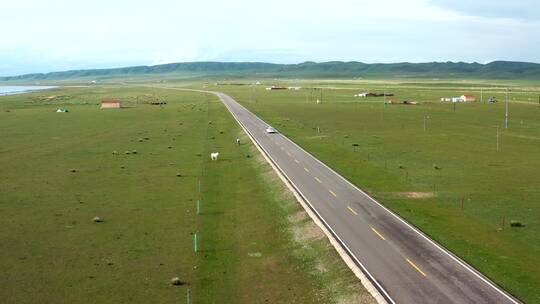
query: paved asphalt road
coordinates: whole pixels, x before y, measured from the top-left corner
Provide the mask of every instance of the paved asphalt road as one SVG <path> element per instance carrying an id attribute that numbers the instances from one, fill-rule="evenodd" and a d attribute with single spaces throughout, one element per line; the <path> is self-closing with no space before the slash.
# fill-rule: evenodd
<path id="1" fill-rule="evenodd" d="M 283 135 L 266 133 L 266 123 L 225 94 L 212 92 L 218 96 L 237 120 L 281 171 L 338 240 L 351 257 L 370 279 L 384 297 L 391 303 L 519 303 L 489 280 L 390 211 Z"/>
<path id="2" fill-rule="evenodd" d="M 280 133 L 270 135 L 265 131 L 267 124 L 228 96 L 222 93 L 217 94 L 239 123 L 245 128 L 310 205 L 346 248 L 355 261 L 363 267 L 389 302 L 408 303 L 518 303 L 513 299 L 480 274 L 398 217 Z"/>

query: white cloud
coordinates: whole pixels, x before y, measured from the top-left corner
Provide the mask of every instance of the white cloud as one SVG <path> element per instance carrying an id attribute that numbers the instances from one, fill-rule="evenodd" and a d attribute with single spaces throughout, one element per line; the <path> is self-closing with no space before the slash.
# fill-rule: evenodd
<path id="1" fill-rule="evenodd" d="M 306 0 L 245 1 L 241 0 L 220 1 L 216 0 L 182 1 L 168 0 L 134 1 L 2 0 L 0 4 L 0 26 L 4 29 L 0 43 L 0 75 L 34 71 L 45 71 L 75 67 L 100 67 L 202 60 L 238 60 L 285 62 L 295 62 L 307 60 L 357 60 L 374 62 L 389 61 L 415 61 L 448 60 L 483 61 L 487 58 L 517 60 L 540 61 L 538 34 L 540 26 L 535 20 L 518 19 L 507 16 L 476 16 L 460 9 L 427 0 L 336 0 L 332 1 Z"/>

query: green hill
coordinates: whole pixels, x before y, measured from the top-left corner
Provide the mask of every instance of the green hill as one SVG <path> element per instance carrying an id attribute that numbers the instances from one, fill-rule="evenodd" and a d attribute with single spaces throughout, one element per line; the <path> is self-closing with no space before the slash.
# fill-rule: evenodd
<path id="1" fill-rule="evenodd" d="M 400 63 L 381 64 L 383 63 L 369 64 L 358 62 L 349 62 L 333 61 L 320 63 L 312 62 L 307 62 L 296 64 L 277 64 L 257 62 L 195 62 L 175 63 L 150 66 L 140 66 L 106 69 L 77 70 L 47 73 L 29 74 L 17 76 L 1 77 L 0 81 L 24 81 L 57 80 L 80 78 L 94 78 L 98 79 L 111 78 L 136 77 L 148 75 L 184 75 L 192 77 L 252 77 L 256 75 L 260 77 L 292 77 L 315 78 L 375 78 L 380 77 L 403 78 L 474 78 L 497 79 L 540 79 L 540 64 L 523 62 L 496 61 L 486 64 L 458 62 Z"/>

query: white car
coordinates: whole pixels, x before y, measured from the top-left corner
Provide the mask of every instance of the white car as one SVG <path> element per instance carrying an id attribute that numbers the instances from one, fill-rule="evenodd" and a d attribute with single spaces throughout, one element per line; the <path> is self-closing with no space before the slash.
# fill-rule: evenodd
<path id="1" fill-rule="evenodd" d="M 273 133 L 277 133 L 277 132 L 273 127 L 269 126 L 266 128 L 266 132 L 270 134 Z"/>

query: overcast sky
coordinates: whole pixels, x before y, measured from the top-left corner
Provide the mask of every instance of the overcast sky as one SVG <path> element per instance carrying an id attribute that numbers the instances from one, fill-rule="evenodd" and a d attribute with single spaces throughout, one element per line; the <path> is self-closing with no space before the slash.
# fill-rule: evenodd
<path id="1" fill-rule="evenodd" d="M 0 0 L 0 76 L 73 69 L 114 67 L 192 61 L 259 61 L 281 63 L 296 63 L 306 61 L 352 60 L 366 62 L 396 62 L 459 61 L 486 63 L 495 60 L 540 62 L 540 1 L 536 0 L 275 0 L 198 0 L 194 1 L 176 0 L 91 0 Z"/>

